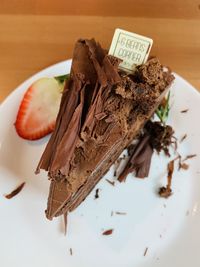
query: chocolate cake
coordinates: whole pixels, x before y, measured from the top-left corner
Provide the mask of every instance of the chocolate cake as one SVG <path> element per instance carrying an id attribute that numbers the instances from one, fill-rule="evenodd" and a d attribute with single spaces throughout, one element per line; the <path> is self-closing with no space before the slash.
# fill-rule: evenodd
<path id="1" fill-rule="evenodd" d="M 145 64 L 138 66 L 133 74 L 128 74 L 119 70 L 118 66 L 121 61 L 113 56 L 108 55 L 94 39 L 90 40 L 78 40 L 75 45 L 70 75 L 70 79 L 66 83 L 62 98 L 55 129 L 49 141 L 38 165 L 37 172 L 41 169 L 48 171 L 48 175 L 51 182 L 46 215 L 48 219 L 61 215 L 73 210 L 83 201 L 98 182 L 109 169 L 111 165 L 115 162 L 123 150 L 129 145 L 152 115 L 168 90 L 174 78 L 169 69 L 164 69 L 157 58 L 151 58 Z"/>

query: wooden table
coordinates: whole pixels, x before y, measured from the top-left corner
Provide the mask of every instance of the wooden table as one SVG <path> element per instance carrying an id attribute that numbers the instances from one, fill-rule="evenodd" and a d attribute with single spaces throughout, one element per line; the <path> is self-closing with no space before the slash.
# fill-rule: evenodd
<path id="1" fill-rule="evenodd" d="M 80 37 L 87 38 L 95 37 L 105 47 L 109 48 L 114 29 L 118 27 L 154 38 L 154 44 L 151 54 L 158 56 L 163 64 L 170 66 L 173 70 L 185 78 L 200 91 L 200 0 L 183 0 L 169 1 L 161 0 L 149 1 L 141 0 L 137 1 L 125 0 L 87 0 L 71 1 L 59 0 L 55 1 L 51 0 L 28 0 L 14 0 L 10 1 L 4 0 L 0 0 L 0 7 L 0 102 L 22 82 L 30 76 L 42 69 L 52 64 L 72 57 L 73 46 L 75 41 Z"/>

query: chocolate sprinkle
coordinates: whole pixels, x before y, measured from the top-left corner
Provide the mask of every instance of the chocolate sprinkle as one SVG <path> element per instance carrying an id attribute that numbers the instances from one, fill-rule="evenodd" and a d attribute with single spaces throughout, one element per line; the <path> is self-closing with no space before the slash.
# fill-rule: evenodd
<path id="1" fill-rule="evenodd" d="M 10 199 L 17 195 L 19 193 L 20 193 L 23 188 L 25 184 L 25 182 L 22 183 L 15 189 L 10 193 L 5 195 L 4 194 L 5 198 Z"/>
<path id="2" fill-rule="evenodd" d="M 72 248 L 70 248 L 69 252 L 70 250 L 70 254 L 72 257 L 73 253 Z"/>
<path id="3" fill-rule="evenodd" d="M 110 229 L 105 231 L 101 234 L 104 235 L 111 235 L 113 233 L 113 229 Z"/>

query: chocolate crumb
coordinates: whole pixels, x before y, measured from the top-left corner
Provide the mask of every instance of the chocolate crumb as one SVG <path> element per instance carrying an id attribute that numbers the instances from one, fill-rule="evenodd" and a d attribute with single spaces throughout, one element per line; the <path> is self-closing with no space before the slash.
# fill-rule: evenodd
<path id="1" fill-rule="evenodd" d="M 22 183 L 15 189 L 10 193 L 5 195 L 4 194 L 5 198 L 10 199 L 17 195 L 19 193 L 20 193 L 23 188 L 25 184 L 25 182 Z"/>
<path id="2" fill-rule="evenodd" d="M 173 160 L 169 162 L 168 165 L 168 174 L 167 178 L 168 182 L 166 187 L 161 187 L 159 190 L 159 195 L 162 197 L 167 198 L 172 195 L 171 184 L 172 177 L 174 170 L 174 160 Z"/>
<path id="3" fill-rule="evenodd" d="M 99 189 L 97 188 L 95 192 L 95 199 L 98 199 L 99 197 Z"/>
<path id="4" fill-rule="evenodd" d="M 169 150 L 169 146 L 173 143 L 172 139 L 176 137 L 173 136 L 174 132 L 174 131 L 172 127 L 168 125 L 163 125 L 161 124 L 163 123 L 155 121 L 157 122 L 148 121 L 145 127 L 150 137 L 150 143 L 153 148 L 159 153 L 163 150 L 166 155 L 169 156 L 170 156 Z"/>
<path id="5" fill-rule="evenodd" d="M 113 233 L 113 229 L 110 229 L 105 231 L 101 234 L 104 235 L 111 235 Z"/>
<path id="6" fill-rule="evenodd" d="M 124 212 L 115 212 L 116 215 L 126 215 L 128 213 Z"/>
<path id="7" fill-rule="evenodd" d="M 148 247 L 146 247 L 143 255 L 145 257 L 147 253 L 148 249 Z"/>
<path id="8" fill-rule="evenodd" d="M 71 257 L 73 254 L 72 248 L 70 248 L 69 250 L 70 252 Z"/>
<path id="9" fill-rule="evenodd" d="M 182 113 L 187 113 L 189 109 L 185 109 L 180 112 Z"/>
<path id="10" fill-rule="evenodd" d="M 180 143 L 181 143 L 187 138 L 187 134 L 186 134 L 180 139 Z"/>
<path id="11" fill-rule="evenodd" d="M 168 197 L 172 195 L 172 190 L 167 188 L 168 187 L 164 187 L 164 186 L 160 188 L 158 194 L 159 192 L 160 197 L 168 198 Z"/>
<path id="12" fill-rule="evenodd" d="M 187 170 L 189 169 L 189 164 L 183 163 L 180 162 L 179 165 L 179 171 L 180 169 Z"/>
<path id="13" fill-rule="evenodd" d="M 108 180 L 110 179 L 105 179 L 107 182 L 113 186 L 115 186 L 115 182 L 113 181 Z"/>

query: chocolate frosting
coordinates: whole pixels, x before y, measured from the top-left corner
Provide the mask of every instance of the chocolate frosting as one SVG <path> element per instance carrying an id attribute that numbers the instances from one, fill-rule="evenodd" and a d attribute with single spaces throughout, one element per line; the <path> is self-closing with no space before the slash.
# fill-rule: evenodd
<path id="1" fill-rule="evenodd" d="M 46 214 L 49 219 L 72 210 L 80 204 L 110 167 L 124 149 L 132 140 L 150 117 L 164 96 L 173 79 L 173 75 L 168 71 L 164 71 L 157 58 L 150 59 L 146 64 L 138 67 L 135 75 L 129 75 L 118 70 L 120 60 L 106 54 L 99 44 L 93 40 L 78 40 L 75 46 L 70 77 L 65 87 L 62 98 L 55 129 L 44 152 L 38 165 L 37 171 L 44 169 L 48 172 L 51 183 L 47 209 Z"/>

